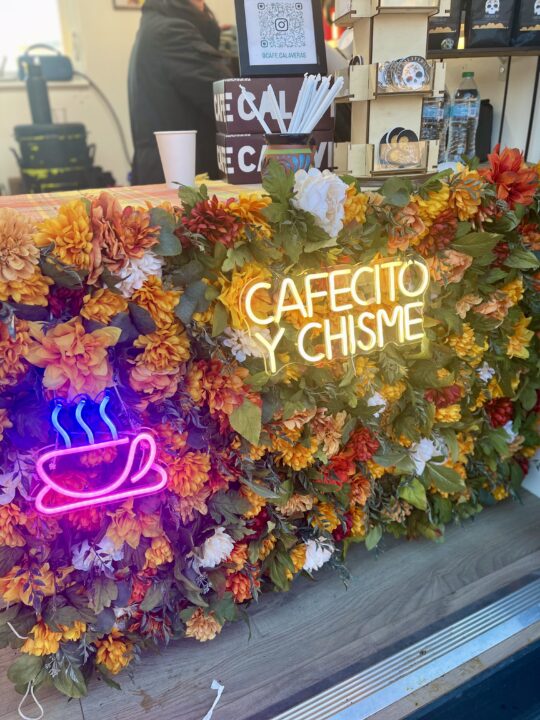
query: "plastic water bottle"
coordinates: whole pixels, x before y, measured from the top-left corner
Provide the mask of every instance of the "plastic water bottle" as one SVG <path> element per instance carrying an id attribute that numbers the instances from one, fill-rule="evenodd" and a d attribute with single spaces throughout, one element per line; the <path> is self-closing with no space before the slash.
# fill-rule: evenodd
<path id="1" fill-rule="evenodd" d="M 473 157 L 476 152 L 476 133 L 478 125 L 480 109 L 480 95 L 474 79 L 474 72 L 464 72 L 462 81 L 454 96 L 451 113 L 450 124 L 450 134 L 447 158 L 448 162 L 460 162 L 462 156 Z"/>
<path id="2" fill-rule="evenodd" d="M 433 98 L 425 98 L 423 103 L 421 131 L 420 136 L 420 140 L 438 140 L 442 129 L 443 115 L 443 98 L 431 97 Z"/>
<path id="3" fill-rule="evenodd" d="M 451 98 L 447 88 L 445 86 L 444 96 L 443 119 L 439 140 L 439 153 L 438 162 L 443 164 L 446 160 L 447 154 L 448 138 L 450 121 L 451 111 Z"/>

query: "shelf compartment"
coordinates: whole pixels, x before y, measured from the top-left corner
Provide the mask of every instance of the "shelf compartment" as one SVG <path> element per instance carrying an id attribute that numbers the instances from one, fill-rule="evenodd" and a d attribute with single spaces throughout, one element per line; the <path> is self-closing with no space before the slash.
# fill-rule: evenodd
<path id="1" fill-rule="evenodd" d="M 417 96 L 426 97 L 444 94 L 445 64 L 431 59 L 428 63 L 430 67 L 430 75 L 429 82 L 417 90 L 399 90 L 391 89 L 386 91 L 379 81 L 379 63 L 368 65 L 354 65 L 341 71 L 336 74 L 344 79 L 345 83 L 337 101 L 356 102 L 372 101 L 382 97 L 404 97 Z"/>
<path id="2" fill-rule="evenodd" d="M 439 13 L 439 0 L 337 0 L 336 5 L 336 17 L 335 24 L 342 26 L 349 26 L 354 24 L 355 20 L 361 18 L 368 18 L 380 14 L 413 13 L 425 15 L 433 15 Z"/>
<path id="3" fill-rule="evenodd" d="M 349 174 L 357 178 L 372 179 L 382 178 L 397 175 L 423 175 L 436 172 L 438 165 L 439 140 L 434 140 L 410 143 L 410 159 L 414 162 L 407 166 L 398 166 L 389 164 L 379 157 L 379 148 L 372 144 L 354 144 L 342 143 L 336 144 L 334 157 L 338 172 Z"/>

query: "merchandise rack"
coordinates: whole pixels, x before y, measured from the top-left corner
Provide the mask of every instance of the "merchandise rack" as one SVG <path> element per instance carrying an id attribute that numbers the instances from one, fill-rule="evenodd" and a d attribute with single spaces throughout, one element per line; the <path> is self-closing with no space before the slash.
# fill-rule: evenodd
<path id="1" fill-rule="evenodd" d="M 390 175 L 426 175 L 437 171 L 439 144 L 437 140 L 409 142 L 409 159 L 412 166 L 391 165 L 380 156 L 379 147 L 384 134 L 398 125 L 420 136 L 424 97 L 440 97 L 444 94 L 445 76 L 445 64 L 443 60 L 429 60 L 430 80 L 421 88 L 385 91 L 379 81 L 379 64 L 409 56 L 427 57 L 428 17 L 438 14 L 448 15 L 450 11 L 450 0 L 336 0 L 336 25 L 353 27 L 354 41 L 354 55 L 362 58 L 364 64 L 354 65 L 339 73 L 345 80 L 345 86 L 338 101 L 351 103 L 352 109 L 351 143 L 336 144 L 335 161 L 338 171 L 366 180 L 371 180 Z"/>

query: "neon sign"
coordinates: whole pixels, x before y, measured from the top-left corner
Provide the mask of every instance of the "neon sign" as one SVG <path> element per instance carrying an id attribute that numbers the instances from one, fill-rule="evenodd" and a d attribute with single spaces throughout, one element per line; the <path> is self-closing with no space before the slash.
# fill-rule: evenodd
<path id="1" fill-rule="evenodd" d="M 119 433 L 106 411 L 110 398 L 107 394 L 99 406 L 99 417 L 108 430 L 110 438 L 102 439 L 104 432 L 95 433 L 83 417 L 83 411 L 90 401 L 84 399 L 79 402 L 75 411 L 76 422 L 84 434 L 85 442 L 74 444 L 71 434 L 60 423 L 60 414 L 65 407 L 63 403 L 57 402 L 52 413 L 52 423 L 66 447 L 49 447 L 41 451 L 36 462 L 36 474 L 44 484 L 35 498 L 36 510 L 45 515 L 56 515 L 101 504 L 154 494 L 164 489 L 168 481 L 165 469 L 156 462 L 157 446 L 154 437 L 147 431 Z"/>
<path id="2" fill-rule="evenodd" d="M 275 331 L 269 338 L 256 330 L 252 335 L 264 349 L 269 361 L 269 372 L 277 372 L 276 356 L 286 332 L 283 321 L 291 325 L 292 313 L 295 318 L 294 327 L 298 330 L 296 344 L 299 355 L 306 362 L 313 363 L 347 357 L 380 349 L 390 342 L 400 345 L 418 342 L 424 338 L 423 316 L 425 304 L 424 296 L 429 286 L 429 268 L 421 259 L 398 260 L 380 260 L 365 266 L 341 267 L 324 272 L 310 273 L 298 278 L 285 278 L 281 280 L 279 288 L 272 294 L 275 300 L 273 314 L 265 317 L 258 315 L 254 306 L 258 293 L 272 291 L 272 284 L 268 282 L 257 282 L 248 287 L 242 299 L 244 313 L 251 323 L 259 327 L 275 326 Z"/>

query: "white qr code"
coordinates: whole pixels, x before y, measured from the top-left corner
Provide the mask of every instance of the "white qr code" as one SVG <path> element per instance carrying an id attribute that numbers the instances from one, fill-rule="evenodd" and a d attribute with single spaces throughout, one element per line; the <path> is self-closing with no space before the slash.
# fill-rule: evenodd
<path id="1" fill-rule="evenodd" d="M 259 2 L 257 6 L 260 30 L 260 40 L 261 48 L 276 48 L 280 49 L 289 48 L 299 49 L 306 46 L 306 41 L 304 25 L 304 10 L 303 3 Z"/>

